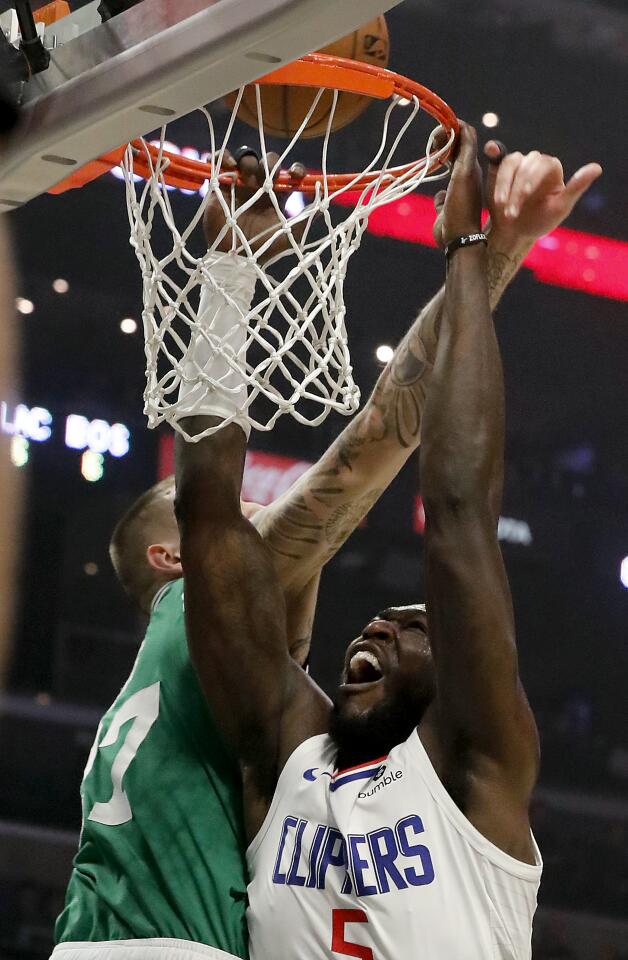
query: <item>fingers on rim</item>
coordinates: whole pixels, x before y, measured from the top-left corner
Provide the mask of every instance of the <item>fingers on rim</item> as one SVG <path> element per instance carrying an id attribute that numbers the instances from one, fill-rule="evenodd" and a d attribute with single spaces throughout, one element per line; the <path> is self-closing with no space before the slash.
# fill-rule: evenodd
<path id="1" fill-rule="evenodd" d="M 508 154 L 508 150 L 503 142 L 495 139 L 491 139 L 484 145 L 484 154 L 491 166 L 499 166 Z M 493 149 L 496 148 L 497 152 Z"/>
<path id="2" fill-rule="evenodd" d="M 230 151 L 226 147 L 222 155 L 221 172 L 229 172 L 237 170 L 237 163 Z M 217 162 L 220 157 L 220 153 L 215 153 L 214 156 L 213 163 Z"/>
<path id="3" fill-rule="evenodd" d="M 290 167 L 289 172 L 292 178 L 302 180 L 307 174 L 307 169 L 305 165 L 299 161 L 295 161 Z"/>
<path id="4" fill-rule="evenodd" d="M 468 150 L 477 149 L 477 131 L 472 125 L 462 121 L 461 126 L 461 140 L 462 148 Z"/>
<path id="5" fill-rule="evenodd" d="M 498 140 L 492 139 L 487 142 L 484 147 L 484 156 L 488 161 L 488 167 L 485 177 L 485 188 L 487 199 L 489 204 L 493 201 L 495 193 L 495 188 L 498 174 L 501 164 L 508 154 L 508 150 L 504 143 Z"/>
<path id="6" fill-rule="evenodd" d="M 261 159 L 257 158 L 257 154 L 255 154 L 257 162 L 255 170 L 251 170 L 255 175 L 258 186 L 262 186 L 268 174 L 274 174 L 275 180 L 281 172 L 279 165 L 279 155 L 275 152 L 268 152 Z"/>
<path id="7" fill-rule="evenodd" d="M 242 145 L 235 151 L 234 158 L 235 161 L 240 167 L 245 158 L 252 157 L 259 163 L 259 155 L 255 149 L 246 145 Z"/>
<path id="8" fill-rule="evenodd" d="M 268 172 L 272 172 L 278 164 L 280 156 L 276 153 L 269 153 L 261 158 L 255 149 L 243 146 L 236 151 L 235 158 L 244 185 L 250 189 L 262 187 Z M 281 171 L 277 169 L 275 176 Z"/>
<path id="9" fill-rule="evenodd" d="M 461 128 L 460 137 L 458 143 L 458 150 L 456 158 L 456 163 L 468 170 L 477 160 L 477 133 L 474 127 L 465 122 L 461 122 Z"/>
<path id="10" fill-rule="evenodd" d="M 433 149 L 437 151 L 445 147 L 449 139 L 450 134 L 441 123 L 435 132 L 433 143 Z"/>
<path id="11" fill-rule="evenodd" d="M 241 146 L 235 153 L 234 158 L 236 162 L 239 175 L 240 184 L 244 186 L 248 189 L 254 189 L 258 184 L 258 180 L 259 158 L 256 152 L 251 148 Z"/>
<path id="12" fill-rule="evenodd" d="M 268 172 L 272 174 L 275 170 L 275 177 L 280 173 L 279 164 L 279 154 L 275 152 L 269 152 L 266 156 L 266 164 L 262 163 L 260 165 L 264 170 L 267 165 Z"/>

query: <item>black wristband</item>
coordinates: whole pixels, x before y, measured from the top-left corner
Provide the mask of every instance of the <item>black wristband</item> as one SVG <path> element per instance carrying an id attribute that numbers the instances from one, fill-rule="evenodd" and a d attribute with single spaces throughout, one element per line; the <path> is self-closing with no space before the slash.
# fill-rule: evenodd
<path id="1" fill-rule="evenodd" d="M 472 234 L 464 235 L 457 238 L 450 242 L 445 248 L 444 252 L 447 259 L 449 259 L 454 252 L 460 248 L 472 246 L 481 243 L 487 244 L 488 240 L 486 235 L 481 232 Z"/>

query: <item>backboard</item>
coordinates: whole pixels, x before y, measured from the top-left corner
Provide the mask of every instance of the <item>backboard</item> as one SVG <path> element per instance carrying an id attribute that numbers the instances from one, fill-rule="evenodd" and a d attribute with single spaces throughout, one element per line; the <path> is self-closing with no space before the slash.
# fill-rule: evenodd
<path id="1" fill-rule="evenodd" d="M 98 0 L 45 29 L 45 43 L 51 50 L 50 67 L 25 84 L 21 128 L 0 160 L 0 210 L 9 210 L 48 190 L 71 172 L 101 154 L 220 97 L 234 89 L 349 32 L 376 15 L 396 6 L 400 0 L 269 0 L 147 0 L 102 24 L 98 14 Z"/>

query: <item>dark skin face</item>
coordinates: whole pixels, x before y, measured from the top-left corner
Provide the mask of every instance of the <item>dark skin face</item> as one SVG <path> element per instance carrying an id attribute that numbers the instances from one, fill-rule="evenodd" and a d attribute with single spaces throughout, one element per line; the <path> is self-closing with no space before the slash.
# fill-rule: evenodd
<path id="1" fill-rule="evenodd" d="M 413 703 L 421 702 L 426 707 L 433 698 L 435 678 L 433 657 L 427 631 L 427 616 L 423 604 L 385 609 L 369 622 L 360 636 L 350 643 L 346 652 L 341 684 L 336 695 L 336 707 L 343 720 L 363 717 L 375 707 L 385 703 L 392 703 L 409 695 Z M 422 716 L 415 716 L 416 725 Z"/>

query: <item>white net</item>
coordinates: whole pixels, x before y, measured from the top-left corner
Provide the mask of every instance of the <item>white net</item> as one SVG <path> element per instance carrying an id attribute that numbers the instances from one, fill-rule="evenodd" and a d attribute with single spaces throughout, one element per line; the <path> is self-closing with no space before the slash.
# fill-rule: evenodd
<path id="1" fill-rule="evenodd" d="M 238 409 L 222 423 L 245 419 L 256 430 L 271 430 L 280 416 L 288 413 L 302 423 L 319 425 L 332 409 L 348 416 L 359 407 L 360 392 L 353 378 L 345 321 L 344 282 L 349 259 L 359 246 L 372 211 L 413 191 L 424 180 L 444 176 L 444 170 L 429 174 L 434 161 L 445 155 L 454 137 L 435 139 L 442 128 L 436 125 L 428 137 L 425 154 L 408 168 L 396 166 L 399 148 L 422 108 L 417 98 L 410 102 L 395 95 L 387 106 L 380 143 L 363 172 L 339 188 L 333 187 L 333 175 L 328 172 L 328 149 L 339 94 L 335 93 L 325 136 L 321 139 L 320 182 L 298 211 L 273 189 L 276 176 L 298 158 L 295 148 L 325 91 L 321 88 L 302 124 L 271 169 L 268 163 L 261 99 L 258 86 L 259 148 L 265 176 L 258 190 L 239 206 L 236 185 L 227 186 L 218 178 L 244 90 L 238 96 L 220 144 L 209 109 L 200 108 L 208 129 L 208 150 L 213 159 L 212 172 L 201 188 L 195 214 L 182 228 L 177 224 L 165 176 L 171 162 L 166 155 L 167 127 L 162 129 L 157 151 L 143 150 L 150 163 L 150 176 L 142 182 L 134 174 L 139 150 L 129 145 L 124 165 L 132 243 L 142 269 L 146 368 L 145 410 L 150 428 L 166 421 L 189 440 L 199 440 L 219 427 L 191 437 L 182 427 L 180 394 L 193 388 L 218 401 L 225 399 L 233 405 L 234 371 L 247 389 L 238 391 Z M 200 293 L 206 284 L 220 291 L 214 265 L 228 255 L 226 248 L 246 258 L 257 278 L 255 298 L 249 312 L 238 307 L 239 324 L 247 332 L 234 349 L 229 336 L 220 336 L 199 312 Z M 192 251 L 209 204 L 221 204 L 225 225 L 208 250 Z M 242 228 L 243 216 L 263 199 L 275 209 L 276 225 L 251 238 Z M 354 193 L 359 180 L 373 171 L 373 183 L 357 192 L 351 205 L 340 210 L 334 206 L 343 194 Z M 190 363 L 190 344 L 201 337 L 206 343 L 202 363 Z"/>

